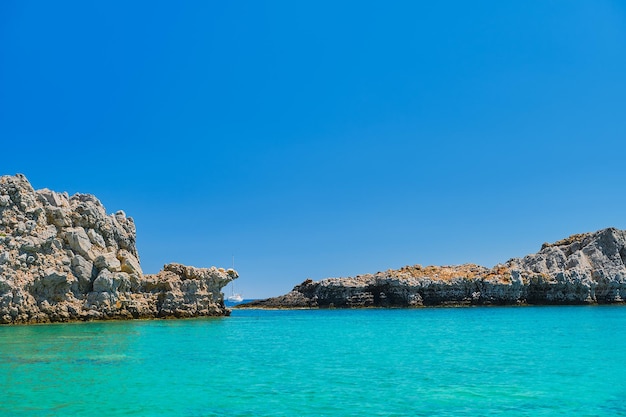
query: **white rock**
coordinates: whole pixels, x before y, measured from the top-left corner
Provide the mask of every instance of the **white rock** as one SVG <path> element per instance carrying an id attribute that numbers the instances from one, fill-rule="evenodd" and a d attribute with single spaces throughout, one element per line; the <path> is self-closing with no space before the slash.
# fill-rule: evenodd
<path id="1" fill-rule="evenodd" d="M 57 235 L 57 228 L 53 225 L 48 225 L 44 230 L 39 233 L 39 237 L 44 240 L 48 240 L 56 237 Z"/>
<path id="2" fill-rule="evenodd" d="M 97 232 L 93 229 L 88 229 L 87 234 L 92 244 L 96 245 L 102 248 L 106 248 L 106 244 L 102 235 Z"/>
<path id="3" fill-rule="evenodd" d="M 93 292 L 112 292 L 117 289 L 113 285 L 113 277 L 111 272 L 105 269 L 98 274 L 93 283 Z"/>
<path id="4" fill-rule="evenodd" d="M 36 237 L 28 237 L 24 239 L 20 248 L 21 251 L 29 252 L 33 252 L 37 251 L 41 249 L 41 245 L 43 242 L 42 240 Z"/>
<path id="5" fill-rule="evenodd" d="M 67 198 L 61 194 L 57 193 L 46 188 L 47 189 L 38 190 L 37 193 L 41 196 L 51 205 L 55 207 L 60 207 L 68 205 Z"/>
<path id="6" fill-rule="evenodd" d="M 139 276 L 143 274 L 139 261 L 129 252 L 125 250 L 119 250 L 118 256 L 121 262 L 121 270 L 126 273 L 139 275 Z"/>
<path id="7" fill-rule="evenodd" d="M 118 221 L 122 222 L 126 220 L 126 214 L 123 210 L 119 210 L 115 213 L 115 217 Z"/>
<path id="8" fill-rule="evenodd" d="M 77 277 L 81 291 L 82 292 L 86 292 L 89 288 L 92 279 L 94 274 L 94 268 L 93 263 L 87 260 L 80 255 L 76 255 L 71 261 L 71 265 L 73 274 Z"/>
<path id="9" fill-rule="evenodd" d="M 79 228 L 68 229 L 65 233 L 66 238 L 70 246 L 74 251 L 79 253 L 87 259 L 92 260 L 94 257 L 93 253 L 91 250 L 92 246 L 91 242 L 84 229 L 79 227 Z"/>
<path id="10" fill-rule="evenodd" d="M 49 219 L 52 223 L 58 227 L 68 227 L 72 225 L 71 219 L 69 217 L 67 212 L 61 208 L 57 207 L 47 207 L 46 212 Z"/>
<path id="11" fill-rule="evenodd" d="M 107 292 L 115 295 L 118 291 L 123 292 L 130 290 L 130 278 L 128 274 L 122 272 L 112 273 L 107 270 L 102 270 L 93 282 L 93 292 Z"/>
<path id="12" fill-rule="evenodd" d="M 117 258 L 115 253 L 110 252 L 98 256 L 95 258 L 94 263 L 97 268 L 101 270 L 103 269 L 107 269 L 112 272 L 121 272 L 121 263 Z"/>

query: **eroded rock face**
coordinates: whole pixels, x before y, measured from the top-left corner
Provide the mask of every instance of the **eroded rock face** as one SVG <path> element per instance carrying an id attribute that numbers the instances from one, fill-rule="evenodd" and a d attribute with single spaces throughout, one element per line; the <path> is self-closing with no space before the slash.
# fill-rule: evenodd
<path id="1" fill-rule="evenodd" d="M 289 293 L 282 296 L 254 302 L 237 307 L 288 308 L 371 307 L 404 307 L 438 305 L 583 304 L 606 303 L 620 303 L 626 301 L 626 231 L 609 228 L 597 232 L 575 235 L 552 244 L 544 244 L 538 253 L 510 260 L 504 264 L 489 268 L 471 264 L 437 267 L 408 266 L 400 269 L 348 278 L 331 278 L 315 282 L 308 280 L 297 286 Z"/>
<path id="2" fill-rule="evenodd" d="M 72 197 L 46 189 L 35 191 L 24 175 L 0 176 L 0 323 L 29 323 L 97 319 L 208 316 L 230 314 L 224 306 L 221 288 L 237 277 L 236 271 L 211 268 L 196 268 L 175 264 L 166 265 L 163 271 L 155 275 L 143 275 L 136 247 L 136 231 L 134 221 L 122 211 L 107 216 L 105 209 L 96 197 L 86 194 L 77 194 Z"/>

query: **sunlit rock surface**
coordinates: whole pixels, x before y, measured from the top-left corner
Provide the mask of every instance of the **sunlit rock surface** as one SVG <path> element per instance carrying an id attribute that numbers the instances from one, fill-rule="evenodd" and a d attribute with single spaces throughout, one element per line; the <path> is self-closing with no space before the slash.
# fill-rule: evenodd
<path id="1" fill-rule="evenodd" d="M 136 233 L 134 221 L 122 211 L 108 215 L 100 201 L 94 195 L 58 193 L 47 189 L 35 190 L 23 175 L 0 177 L 0 323 L 32 323 L 79 320 L 203 316 L 227 315 L 231 312 L 224 307 L 222 288 L 238 276 L 235 271 L 214 268 L 197 268 L 168 263 L 157 275 L 143 275 L 135 243 Z"/>
<path id="2" fill-rule="evenodd" d="M 626 231 L 609 228 L 592 233 L 578 234 L 551 244 L 544 244 L 538 253 L 510 260 L 504 264 L 489 268 L 471 264 L 456 266 L 409 266 L 399 269 L 347 278 L 330 278 L 315 282 L 307 279 L 286 295 L 237 306 L 241 308 L 296 308 L 363 307 L 407 307 L 449 305 L 504 305 L 527 304 L 587 304 L 622 303 L 626 297 Z"/>

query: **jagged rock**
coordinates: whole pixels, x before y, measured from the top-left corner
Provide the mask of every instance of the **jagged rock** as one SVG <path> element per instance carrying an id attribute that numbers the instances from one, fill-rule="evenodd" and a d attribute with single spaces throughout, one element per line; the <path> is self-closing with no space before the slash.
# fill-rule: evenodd
<path id="1" fill-rule="evenodd" d="M 48 221 L 59 228 L 68 227 L 72 224 L 71 220 L 68 216 L 66 211 L 59 207 L 54 206 L 46 207 L 46 211 L 45 211 L 47 215 Z"/>
<path id="2" fill-rule="evenodd" d="M 46 188 L 38 191 L 38 196 L 46 200 L 48 204 L 54 207 L 68 207 L 68 198 L 62 194 L 57 193 Z"/>
<path id="3" fill-rule="evenodd" d="M 94 261 L 94 265 L 100 270 L 107 269 L 112 272 L 117 272 L 121 271 L 121 262 L 117 258 L 116 253 L 110 252 L 98 256 Z"/>
<path id="4" fill-rule="evenodd" d="M 76 255 L 71 259 L 71 263 L 72 271 L 78 280 L 79 289 L 81 293 L 86 293 L 90 291 L 90 287 L 93 280 L 95 278 L 96 270 L 94 267 L 93 263 L 87 260 L 80 255 Z"/>
<path id="5" fill-rule="evenodd" d="M 93 229 L 89 229 L 87 232 L 89 239 L 92 244 L 100 247 L 101 248 L 106 248 L 106 242 L 105 242 L 103 237 Z"/>
<path id="6" fill-rule="evenodd" d="M 81 226 L 77 228 L 73 228 L 66 230 L 65 235 L 71 249 L 75 252 L 80 254 L 86 258 L 90 260 L 94 260 L 94 255 L 91 249 L 92 245 L 86 232 Z"/>
<path id="7" fill-rule="evenodd" d="M 0 323 L 32 323 L 57 321 L 226 315 L 230 312 L 224 306 L 221 288 L 237 277 L 236 273 L 210 268 L 195 268 L 171 263 L 157 275 L 143 275 L 135 244 L 136 232 L 134 221 L 121 210 L 108 216 L 104 207 L 94 195 L 78 194 L 71 196 L 46 189 L 35 191 L 23 175 L 0 177 Z"/>
<path id="8" fill-rule="evenodd" d="M 120 292 L 127 292 L 130 288 L 130 279 L 128 274 L 120 272 L 116 273 L 110 271 L 104 268 L 97 276 L 93 283 L 93 292 L 105 292 L 116 295 Z"/>
<path id="9" fill-rule="evenodd" d="M 296 308 L 363 307 L 406 307 L 436 305 L 584 304 L 605 303 L 622 303 L 626 298 L 626 231 L 609 228 L 597 232 L 574 235 L 552 244 L 545 243 L 538 253 L 510 260 L 504 264 L 491 268 L 470 264 L 455 266 L 407 266 L 400 269 L 348 278 L 331 278 L 315 282 L 308 279 L 285 295 L 237 306 L 241 308 Z"/>
<path id="10" fill-rule="evenodd" d="M 210 268 L 197 268 L 174 263 L 163 266 L 163 270 L 155 276 L 148 276 L 151 290 L 163 293 L 158 307 L 160 316 L 187 317 L 209 315 L 217 308 L 221 314 L 227 314 L 223 302 L 223 294 L 219 291 L 215 291 L 216 288 L 221 288 L 238 276 L 234 270 L 230 273 L 221 271 L 214 267 Z"/>
<path id="11" fill-rule="evenodd" d="M 142 270 L 139 262 L 136 257 L 125 249 L 121 249 L 118 253 L 118 257 L 121 263 L 121 271 L 131 274 L 142 275 Z"/>

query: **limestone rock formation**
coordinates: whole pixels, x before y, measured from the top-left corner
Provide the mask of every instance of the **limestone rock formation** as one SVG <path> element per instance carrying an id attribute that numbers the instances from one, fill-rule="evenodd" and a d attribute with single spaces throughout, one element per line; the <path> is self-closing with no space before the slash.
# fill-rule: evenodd
<path id="1" fill-rule="evenodd" d="M 197 268 L 174 264 L 166 265 L 163 271 L 155 275 L 143 275 L 135 244 L 136 232 L 134 221 L 121 210 L 109 216 L 100 201 L 92 195 L 59 193 L 46 189 L 35 191 L 23 175 L 0 177 L 0 323 L 29 323 L 59 321 L 126 318 L 179 317 L 226 315 L 230 312 L 224 306 L 221 288 L 237 277 L 236 271 L 211 268 Z"/>
<path id="2" fill-rule="evenodd" d="M 307 280 L 296 286 L 288 295 L 252 302 L 238 307 L 243 308 L 405 307 L 437 305 L 500 305 L 523 304 L 575 304 L 620 303 L 626 301 L 626 231 L 609 228 L 592 233 L 578 234 L 551 244 L 544 244 L 539 252 L 522 258 L 516 258 L 492 268 L 469 264 L 457 266 L 408 266 L 400 269 L 348 278 L 331 278 L 316 282 Z"/>

